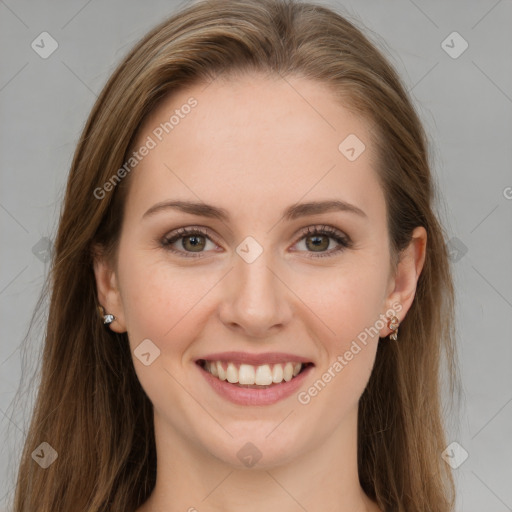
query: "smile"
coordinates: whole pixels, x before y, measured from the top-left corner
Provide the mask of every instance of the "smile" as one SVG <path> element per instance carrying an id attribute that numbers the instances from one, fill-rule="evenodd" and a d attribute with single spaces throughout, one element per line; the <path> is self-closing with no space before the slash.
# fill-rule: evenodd
<path id="1" fill-rule="evenodd" d="M 212 390 L 223 398 L 237 405 L 261 406 L 273 404 L 298 392 L 299 388 L 315 365 L 311 362 L 296 360 L 301 358 L 290 356 L 292 360 L 277 354 L 273 354 L 268 357 L 262 355 L 258 356 L 251 356 L 234 352 L 230 358 L 226 352 L 220 360 L 220 354 L 209 358 L 196 360 L 196 366 Z"/>

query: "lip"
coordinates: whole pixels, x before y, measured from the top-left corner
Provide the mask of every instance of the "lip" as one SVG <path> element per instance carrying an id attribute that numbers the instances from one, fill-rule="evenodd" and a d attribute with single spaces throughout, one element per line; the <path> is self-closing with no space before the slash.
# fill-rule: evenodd
<path id="1" fill-rule="evenodd" d="M 229 352 L 214 353 L 202 356 L 195 361 L 197 362 L 201 360 L 201 359 L 211 361 L 219 361 L 232 362 L 236 364 L 249 364 L 257 366 L 259 365 L 292 362 L 308 363 L 312 362 L 311 359 L 307 359 L 293 354 L 278 352 L 270 352 L 257 354 L 253 354 L 245 352 L 240 352 L 233 351 Z"/>
<path id="2" fill-rule="evenodd" d="M 282 383 L 273 385 L 265 389 L 245 388 L 234 385 L 226 381 L 222 381 L 203 368 L 200 364 L 195 364 L 201 374 L 217 394 L 235 404 L 249 406 L 261 406 L 270 405 L 289 397 L 297 391 L 311 371 L 314 365 L 307 366 L 298 375 L 287 382 L 283 381 Z M 298 360 L 295 355 L 295 359 L 286 360 L 292 362 L 302 362 L 302 360 Z M 270 362 L 267 358 L 265 362 Z M 215 357 L 220 356 L 217 353 Z M 240 362 L 247 362 L 247 358 L 246 360 Z M 283 362 L 280 360 L 274 362 Z"/>

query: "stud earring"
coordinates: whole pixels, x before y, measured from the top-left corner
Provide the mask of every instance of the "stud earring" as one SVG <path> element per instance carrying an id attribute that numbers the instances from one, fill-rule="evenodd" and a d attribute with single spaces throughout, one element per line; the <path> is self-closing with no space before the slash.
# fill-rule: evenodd
<path id="1" fill-rule="evenodd" d="M 397 340 L 397 335 L 399 323 L 399 319 L 395 316 L 394 316 L 389 320 L 388 325 L 388 327 L 394 332 L 390 333 L 389 338 L 392 340 Z"/>
<path id="2" fill-rule="evenodd" d="M 102 317 L 104 325 L 110 325 L 116 318 L 113 314 L 109 314 L 105 312 L 104 308 L 100 305 L 98 308 L 101 317 Z"/>

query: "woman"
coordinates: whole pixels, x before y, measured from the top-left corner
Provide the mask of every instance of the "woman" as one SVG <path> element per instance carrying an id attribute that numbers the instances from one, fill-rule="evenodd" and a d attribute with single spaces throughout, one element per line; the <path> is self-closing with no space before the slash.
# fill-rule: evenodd
<path id="1" fill-rule="evenodd" d="M 74 156 L 54 251 L 51 297 L 40 388 L 20 467 L 14 511 L 138 511 L 303 510 L 437 512 L 453 510 L 453 480 L 440 454 L 446 448 L 440 404 L 439 369 L 443 352 L 454 380 L 453 288 L 443 231 L 433 210 L 434 192 L 423 128 L 396 74 L 376 48 L 350 22 L 323 6 L 287 1 L 213 0 L 194 4 L 157 26 L 130 52 L 107 83 L 91 113 Z"/>

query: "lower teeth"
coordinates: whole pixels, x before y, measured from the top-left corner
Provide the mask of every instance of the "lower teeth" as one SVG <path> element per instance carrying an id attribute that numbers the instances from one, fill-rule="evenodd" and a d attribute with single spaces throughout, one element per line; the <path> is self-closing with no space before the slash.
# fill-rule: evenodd
<path id="1" fill-rule="evenodd" d="M 276 383 L 273 383 L 269 385 L 246 384 L 235 383 L 231 383 L 234 385 L 239 387 L 255 389 L 265 389 L 276 385 Z"/>

